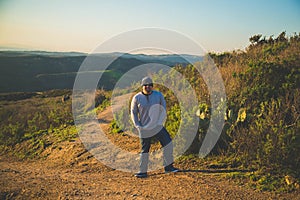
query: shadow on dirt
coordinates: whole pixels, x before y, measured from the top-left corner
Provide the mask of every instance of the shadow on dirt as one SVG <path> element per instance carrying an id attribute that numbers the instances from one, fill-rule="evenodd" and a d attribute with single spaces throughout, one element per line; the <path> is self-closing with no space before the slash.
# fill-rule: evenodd
<path id="1" fill-rule="evenodd" d="M 251 170 L 235 169 L 204 169 L 200 170 L 188 169 L 183 169 L 179 171 L 174 173 L 165 173 L 163 172 L 159 173 L 151 174 L 148 176 L 153 176 L 165 174 L 172 174 L 189 173 L 205 173 L 212 174 L 229 173 L 237 172 L 244 173 L 249 172 L 253 172 L 256 170 Z"/>
<path id="2" fill-rule="evenodd" d="M 255 170 L 251 170 L 235 169 L 212 169 L 196 170 L 192 170 L 186 169 L 188 170 L 182 170 L 179 172 L 189 172 L 204 173 L 225 173 L 240 172 L 252 172 Z"/>

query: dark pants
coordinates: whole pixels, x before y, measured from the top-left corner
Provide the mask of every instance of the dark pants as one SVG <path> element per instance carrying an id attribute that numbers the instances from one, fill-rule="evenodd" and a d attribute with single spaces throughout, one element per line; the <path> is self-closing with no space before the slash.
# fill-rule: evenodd
<path id="1" fill-rule="evenodd" d="M 173 146 L 171 138 L 168 132 L 165 128 L 166 127 L 161 126 L 157 131 L 157 127 L 155 130 L 152 130 L 157 132 L 158 133 L 154 135 L 150 133 L 152 131 L 144 131 L 140 133 L 141 135 L 140 140 L 142 148 L 142 150 L 140 156 L 140 172 L 145 173 L 146 173 L 148 169 L 149 153 L 152 138 L 154 138 L 158 139 L 163 148 L 164 164 L 164 168 L 167 169 L 172 166 L 174 160 L 173 157 Z M 154 136 L 144 138 L 146 134 L 147 136 L 147 132 L 151 134 L 148 135 L 152 135 Z"/>

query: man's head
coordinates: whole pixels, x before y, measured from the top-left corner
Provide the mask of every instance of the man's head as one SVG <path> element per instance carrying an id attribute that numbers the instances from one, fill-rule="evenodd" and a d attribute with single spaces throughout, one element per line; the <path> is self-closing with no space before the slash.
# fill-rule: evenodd
<path id="1" fill-rule="evenodd" d="M 151 94 L 153 86 L 153 82 L 151 78 L 149 77 L 144 77 L 142 80 L 141 84 L 143 88 L 143 93 L 146 94 Z"/>

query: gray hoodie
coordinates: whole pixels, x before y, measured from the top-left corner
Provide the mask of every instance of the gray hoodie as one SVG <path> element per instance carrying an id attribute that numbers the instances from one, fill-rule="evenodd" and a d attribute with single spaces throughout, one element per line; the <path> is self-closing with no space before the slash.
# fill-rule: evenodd
<path id="1" fill-rule="evenodd" d="M 137 93 L 133 98 L 131 102 L 131 118 L 134 124 L 134 125 L 139 131 L 144 130 L 149 130 L 153 129 L 158 126 L 163 124 L 166 117 L 166 102 L 163 96 L 160 92 L 153 90 L 151 94 L 150 95 L 146 95 L 141 92 Z"/>

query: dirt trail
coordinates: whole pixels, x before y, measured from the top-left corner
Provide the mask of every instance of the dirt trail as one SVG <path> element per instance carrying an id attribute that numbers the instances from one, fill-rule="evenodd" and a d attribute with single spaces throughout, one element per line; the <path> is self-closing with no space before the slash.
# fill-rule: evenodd
<path id="1" fill-rule="evenodd" d="M 250 189 L 244 186 L 239 186 L 216 173 L 212 171 L 200 169 L 198 170 L 189 170 L 188 165 L 180 164 L 176 163 L 177 166 L 183 168 L 184 172 L 169 174 L 164 174 L 162 170 L 149 173 L 149 177 L 145 179 L 136 179 L 133 174 L 114 170 L 102 164 L 94 158 L 90 153 L 86 151 L 79 139 L 72 141 L 63 142 L 59 146 L 51 147 L 45 150 L 44 154 L 46 158 L 42 160 L 20 161 L 8 158 L 4 156 L 0 157 L 0 199 L 181 199 L 265 199 L 298 199 L 297 194 L 291 194 L 277 195 L 273 193 L 261 192 Z M 109 135 L 113 142 L 122 146 L 126 145 L 129 150 L 138 152 L 139 146 L 137 138 L 133 138 L 126 134 L 121 135 Z M 101 124 L 103 130 L 108 130 L 109 123 L 112 119 L 111 108 L 109 107 L 99 115 Z"/>
<path id="2" fill-rule="evenodd" d="M 269 193 L 262 193 L 236 185 L 226 180 L 222 179 L 219 175 L 197 172 L 182 172 L 174 174 L 164 174 L 161 172 L 150 173 L 149 177 L 145 179 L 137 179 L 131 174 L 113 170 L 98 164 L 84 164 L 76 166 L 54 166 L 47 161 L 19 162 L 9 161 L 0 159 L 0 175 L 1 199 L 98 199 L 296 199 L 296 196 L 280 196 Z"/>

